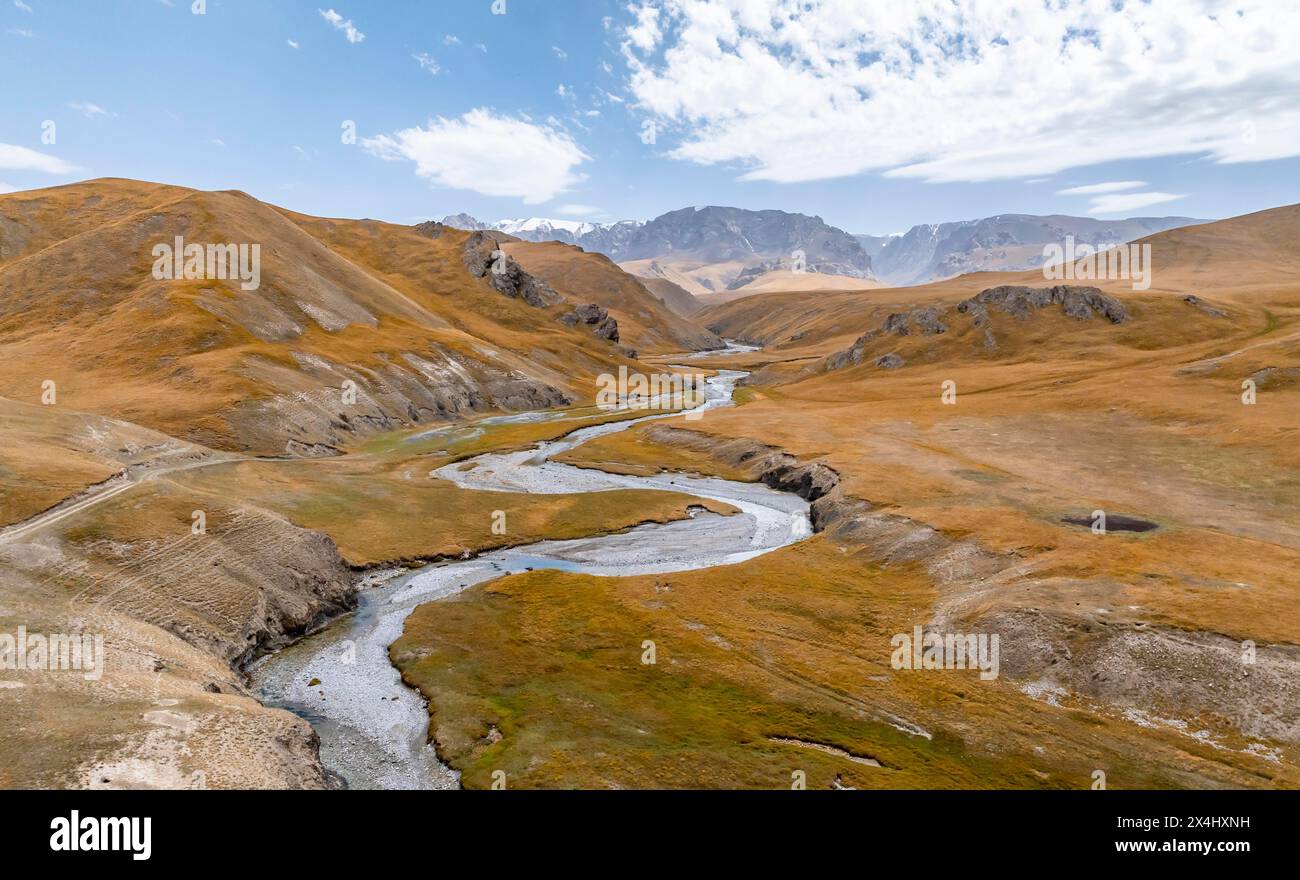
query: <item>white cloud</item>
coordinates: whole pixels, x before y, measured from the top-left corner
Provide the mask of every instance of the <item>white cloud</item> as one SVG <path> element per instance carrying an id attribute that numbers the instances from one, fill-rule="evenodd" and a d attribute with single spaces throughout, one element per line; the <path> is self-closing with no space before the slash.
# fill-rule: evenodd
<path id="1" fill-rule="evenodd" d="M 551 48 L 556 57 L 562 60 L 566 60 L 568 56 L 567 52 L 561 48 L 553 45 Z"/>
<path id="2" fill-rule="evenodd" d="M 660 16 L 659 8 L 646 0 L 642 0 L 641 8 L 628 7 L 635 13 L 636 23 L 627 29 L 626 34 L 632 45 L 643 52 L 650 52 L 658 45 L 663 36 L 659 26 Z M 695 9 L 692 14 L 697 14 L 706 10 Z M 679 7 L 675 12 L 680 12 L 680 4 L 673 4 Z"/>
<path id="3" fill-rule="evenodd" d="M 1144 181 L 1114 181 L 1068 188 L 1056 191 L 1056 195 L 1093 195 L 1116 192 L 1140 188 L 1147 185 Z"/>
<path id="4" fill-rule="evenodd" d="M 16 28 L 10 28 L 5 32 L 11 35 L 22 37 L 28 39 L 32 39 L 36 36 L 34 32 L 28 29 Z"/>
<path id="5" fill-rule="evenodd" d="M 556 95 L 561 98 L 572 98 L 574 95 L 572 88 L 562 83 L 557 86 Z"/>
<path id="6" fill-rule="evenodd" d="M 32 14 L 34 9 L 22 0 L 14 0 L 14 6 L 18 9 L 27 13 Z"/>
<path id="7" fill-rule="evenodd" d="M 11 170 L 28 170 L 54 174 L 70 174 L 81 170 L 78 166 L 61 159 L 20 146 L 0 142 L 0 169 Z"/>
<path id="8" fill-rule="evenodd" d="M 0 194 L 12 193 L 17 191 L 17 188 L 10 184 L 4 181 L 0 181 Z"/>
<path id="9" fill-rule="evenodd" d="M 556 208 L 557 213 L 566 216 L 586 217 L 605 213 L 599 207 L 583 204 L 564 204 Z"/>
<path id="10" fill-rule="evenodd" d="M 69 102 L 67 106 L 72 109 L 91 119 L 100 116 L 105 116 L 114 115 L 95 104 L 90 102 Z"/>
<path id="11" fill-rule="evenodd" d="M 1141 192 L 1097 196 L 1092 199 L 1088 210 L 1088 214 L 1124 214 L 1148 206 L 1177 200 L 1186 197 L 1182 194 L 1174 194 L 1159 192 Z"/>
<path id="12" fill-rule="evenodd" d="M 470 190 L 489 196 L 516 197 L 529 204 L 546 202 L 586 177 L 574 169 L 591 158 L 562 130 L 552 125 L 539 125 L 526 120 L 497 114 L 486 108 L 477 108 L 454 120 L 440 117 L 422 126 L 362 140 L 364 148 L 384 160 L 408 160 L 415 163 L 417 175 L 437 185 Z"/>
<path id="13" fill-rule="evenodd" d="M 1293 48 L 1300 29 L 1300 4 L 1253 0 L 1154 0 L 1121 4 L 1098 0 L 952 0 L 911 4 L 789 0 L 635 0 L 622 46 L 637 107 L 659 122 L 660 139 L 676 137 L 671 156 L 698 164 L 737 164 L 746 178 L 790 182 L 835 178 L 873 171 L 930 181 L 975 181 L 1048 176 L 1066 169 L 1122 159 L 1201 153 L 1223 164 L 1300 155 L 1300 54 Z"/>
<path id="14" fill-rule="evenodd" d="M 292 39 L 288 39 L 286 42 L 292 48 L 296 50 L 300 48 L 300 44 L 296 41 Z"/>
<path id="15" fill-rule="evenodd" d="M 480 42 L 474 44 L 474 48 L 475 48 L 484 53 L 487 53 L 488 51 L 486 44 Z"/>
<path id="16" fill-rule="evenodd" d="M 431 75 L 435 75 L 439 73 L 441 69 L 435 58 L 426 53 L 418 53 L 411 56 L 417 62 L 421 68 L 428 71 Z"/>
<path id="17" fill-rule="evenodd" d="M 443 37 L 443 44 L 446 46 L 451 46 L 460 44 L 461 40 L 455 35 L 448 34 Z"/>
<path id="18" fill-rule="evenodd" d="M 360 43 L 365 39 L 365 35 L 356 28 L 351 20 L 345 20 L 343 16 L 331 8 L 327 10 L 318 10 L 319 14 L 336 30 L 343 32 L 349 43 Z"/>

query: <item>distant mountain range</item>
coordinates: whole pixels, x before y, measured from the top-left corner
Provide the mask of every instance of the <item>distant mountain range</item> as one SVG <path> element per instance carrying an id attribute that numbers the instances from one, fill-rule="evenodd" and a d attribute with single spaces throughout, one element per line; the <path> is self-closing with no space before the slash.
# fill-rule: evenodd
<path id="1" fill-rule="evenodd" d="M 618 262 L 655 260 L 694 266 L 728 264 L 721 283 L 722 289 L 748 268 L 752 277 L 774 269 L 789 269 L 799 262 L 807 272 L 871 278 L 871 259 L 853 235 L 829 225 L 817 217 L 774 210 L 755 211 L 728 207 L 709 206 L 672 211 L 647 222 L 627 221 L 604 224 L 538 218 L 507 220 L 486 224 L 466 214 L 448 216 L 441 222 L 460 229 L 501 231 L 529 241 L 557 240 L 602 253 Z"/>
<path id="2" fill-rule="evenodd" d="M 1051 243 L 1062 244 L 1067 236 L 1072 236 L 1076 243 L 1096 246 L 1124 243 L 1173 228 L 1208 222 L 1186 217 L 1138 218 L 1111 220 L 1055 215 L 1004 214 L 975 220 L 913 226 L 906 234 L 889 236 L 856 235 L 871 260 L 876 277 L 893 286 L 914 285 L 970 272 L 1019 270 L 1035 268 L 1043 264 L 1043 246 Z"/>
<path id="3" fill-rule="evenodd" d="M 909 286 L 975 271 L 1016 271 L 1042 266 L 1044 244 L 1062 244 L 1069 235 L 1080 245 L 1115 245 L 1173 228 L 1207 222 L 1189 217 L 1149 217 L 1109 220 L 1061 215 L 1004 214 L 981 219 L 915 226 L 902 235 L 851 235 L 814 216 L 774 210 L 759 211 L 711 206 L 676 210 L 647 221 L 599 223 L 543 218 L 482 222 L 467 214 L 448 215 L 442 223 L 465 230 L 497 230 L 531 242 L 559 241 L 602 253 L 636 274 L 669 278 L 697 295 L 744 288 L 772 272 L 792 269 L 801 254 L 806 272 L 880 281 L 891 286 Z"/>
<path id="4" fill-rule="evenodd" d="M 599 252 L 618 260 L 614 254 L 624 248 L 634 232 L 645 225 L 644 221 L 621 221 L 609 223 L 600 223 L 544 218 L 512 219 L 501 220 L 494 223 L 484 223 L 467 214 L 462 213 L 445 217 L 442 222 L 446 225 L 470 231 L 485 230 L 501 231 L 530 242 L 556 241 L 581 246 L 586 250 Z"/>

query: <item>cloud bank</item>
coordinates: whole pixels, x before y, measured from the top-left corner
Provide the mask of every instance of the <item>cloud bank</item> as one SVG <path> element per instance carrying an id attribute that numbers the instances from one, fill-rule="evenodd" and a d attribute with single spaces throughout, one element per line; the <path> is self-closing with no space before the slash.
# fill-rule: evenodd
<path id="1" fill-rule="evenodd" d="M 630 94 L 672 139 L 671 157 L 701 164 L 736 164 L 745 178 L 797 183 L 873 172 L 937 182 L 1032 178 L 1101 162 L 1198 153 L 1223 164 L 1300 156 L 1300 57 L 1292 39 L 1300 30 L 1300 4 L 1250 0 L 1157 0 L 1119 3 L 1106 0 L 922 0 L 909 3 L 865 3 L 858 0 L 635 0 L 622 31 Z"/>

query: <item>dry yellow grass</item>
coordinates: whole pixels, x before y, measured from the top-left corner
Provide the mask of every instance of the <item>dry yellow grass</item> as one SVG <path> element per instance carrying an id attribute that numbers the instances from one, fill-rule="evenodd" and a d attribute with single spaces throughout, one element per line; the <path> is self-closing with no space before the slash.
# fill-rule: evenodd
<path id="1" fill-rule="evenodd" d="M 431 701 L 431 733 L 467 788 L 487 788 L 499 769 L 514 788 L 790 788 L 794 770 L 806 773 L 808 788 L 830 788 L 837 782 L 859 788 L 1090 788 L 1094 769 L 1105 768 L 1110 788 L 1297 785 L 1296 768 L 1200 743 L 1172 731 L 1151 731 L 1085 704 L 1044 705 L 1006 681 L 981 681 L 975 671 L 899 671 L 890 666 L 890 634 L 910 631 L 936 598 L 928 577 L 916 567 L 882 569 L 862 551 L 821 537 L 740 565 L 668 575 L 613 579 L 545 571 L 504 578 L 416 610 L 390 652 L 402 675 Z M 655 644 L 655 664 L 642 663 L 645 640 Z"/>
<path id="2" fill-rule="evenodd" d="M 913 290 L 763 294 L 711 310 L 704 320 L 769 344 L 760 354 L 710 363 L 764 366 L 763 384 L 740 391 L 742 406 L 611 435 L 568 453 L 566 461 L 636 473 L 666 468 L 752 478 L 746 467 L 663 437 L 750 438 L 835 469 L 842 497 L 870 502 L 873 517 L 735 567 L 623 580 L 542 571 L 496 581 L 416 611 L 392 657 L 430 698 L 439 746 L 473 788 L 504 768 L 512 786 L 788 787 L 792 770 L 805 769 L 810 786 L 1084 788 L 1104 768 L 1111 787 L 1300 786 L 1296 738 L 1278 718 L 1294 717 L 1300 634 L 1300 486 L 1296 418 L 1300 404 L 1300 274 L 1295 253 L 1300 211 L 1285 209 L 1153 237 L 1157 283 L 1144 294 L 1105 284 L 1131 311 L 1127 324 L 1080 323 L 1047 308 L 1020 322 L 994 312 L 995 350 L 958 319 L 948 334 L 876 340 L 904 356 L 904 368 L 817 371 L 819 359 L 843 349 L 893 311 L 956 302 L 997 283 L 1043 283 L 1031 273 L 965 277 Z M 441 349 L 495 368 L 580 392 L 585 378 L 618 361 L 611 347 L 462 278 L 458 232 L 430 241 L 400 226 L 293 216 L 241 196 L 112 181 L 2 198 L 20 223 L 0 257 L 0 354 L 15 365 L 1 385 L 0 467 L 4 520 L 20 519 L 120 468 L 194 450 L 145 428 L 82 415 L 101 412 L 232 450 L 266 448 L 244 404 L 276 395 L 309 394 L 323 383 L 294 352 L 377 373 L 398 353 Z M 574 422 L 474 424 L 412 441 L 409 432 L 354 436 L 350 456 L 310 461 L 230 462 L 161 476 L 2 549 L 0 630 L 24 621 L 52 631 L 101 626 L 114 637 L 113 687 L 92 691 L 49 677 L 4 690 L 2 784 L 175 784 L 202 769 L 214 785 L 322 785 L 302 722 L 254 705 L 228 664 L 339 609 L 353 567 L 610 530 L 683 516 L 692 498 L 657 492 L 544 497 L 468 492 L 428 478 L 431 468 L 488 449 L 515 448 L 609 416 L 586 411 Z M 188 236 L 277 242 L 288 268 L 255 303 L 204 284 L 155 285 L 140 246 L 179 217 Z M 984 683 L 972 673 L 907 674 L 889 666 L 890 636 L 936 620 L 959 629 L 1006 633 L 1004 677 Z M 1096 535 L 1061 520 L 1100 509 L 1154 521 L 1155 532 Z M 292 297 L 355 318 L 342 328 L 279 325 Z M 1267 662 L 1244 675 L 1234 659 L 1239 642 L 1253 640 Z M 43 378 L 58 379 L 59 406 L 34 405 Z M 1258 377 L 1258 403 L 1241 405 L 1241 380 Z M 1226 315 L 1216 318 L 1181 301 L 1193 293 Z M 209 534 L 190 533 L 193 510 L 208 512 Z M 507 510 L 508 534 L 492 535 L 491 512 Z M 124 256 L 129 271 L 102 273 L 102 260 Z M 640 663 L 643 640 L 656 641 L 658 663 Z M 946 380 L 956 382 L 956 404 L 940 400 Z M 650 435 L 668 423 L 692 435 Z"/>
<path id="3" fill-rule="evenodd" d="M 568 539 L 619 531 L 640 524 L 685 518 L 691 505 L 726 513 L 734 512 L 730 506 L 677 493 L 631 490 L 575 495 L 534 495 L 470 491 L 428 476 L 429 462 L 416 461 L 394 468 L 371 461 L 342 460 L 289 463 L 252 462 L 184 474 L 177 480 L 199 498 L 236 497 L 284 516 L 297 525 L 332 537 L 345 561 L 356 567 L 453 557 L 548 539 Z M 504 512 L 505 532 L 499 534 L 493 529 L 495 511 Z"/>
<path id="4" fill-rule="evenodd" d="M 1296 787 L 1300 782 L 1294 677 L 1300 666 L 1300 454 L 1295 443 L 1300 402 L 1300 276 L 1293 257 L 1300 210 L 1283 210 L 1155 236 L 1156 284 L 1143 294 L 1104 284 L 1131 312 L 1126 324 L 1075 321 L 1052 306 L 1019 321 L 992 311 L 997 348 L 988 350 L 951 305 L 997 283 L 1044 285 L 1040 275 L 969 276 L 917 289 L 752 297 L 709 311 L 704 320 L 731 335 L 769 340 L 766 350 L 730 362 L 766 366 L 763 384 L 742 394 L 744 405 L 604 437 L 565 454 L 571 463 L 634 472 L 670 467 L 736 477 L 738 465 L 665 438 L 664 424 L 718 441 L 745 437 L 835 469 L 842 497 L 870 502 L 870 512 L 806 543 L 729 568 L 680 575 L 618 582 L 548 572 L 508 578 L 418 611 L 393 657 L 432 700 L 435 734 L 472 787 L 502 768 L 518 786 L 786 786 L 791 767 L 808 766 L 810 785 L 828 786 L 835 773 L 859 786 L 1086 787 L 1095 768 L 1107 772 L 1109 787 Z M 958 672 L 910 675 L 888 666 L 888 635 L 935 622 L 950 631 L 1003 633 L 1004 676 L 989 684 Z M 907 361 L 901 369 L 853 368 L 818 373 L 815 365 L 897 311 L 946 303 L 951 332 L 878 340 Z M 1155 522 L 1154 532 L 1097 534 L 1061 520 L 1100 509 Z M 866 768 L 848 758 L 773 744 L 771 737 L 801 739 L 880 759 L 886 769 Z M 932 732 L 928 741 L 878 723 L 886 713 Z M 637 660 L 643 637 L 660 643 L 660 665 L 645 670 Z M 1242 643 L 1259 645 L 1262 666 L 1242 666 Z M 1257 404 L 1242 404 L 1242 379 L 1258 377 Z M 1193 293 L 1226 315 L 1216 318 L 1182 301 Z M 1160 263 L 1162 252 L 1190 262 L 1195 272 Z M 523 628 L 527 635 L 504 646 L 498 634 Z M 948 380 L 957 383 L 954 405 L 940 397 Z M 504 735 L 498 743 L 484 738 L 490 724 Z"/>
<path id="5" fill-rule="evenodd" d="M 8 223 L 0 269 L 0 355 L 10 367 L 0 379 L 0 395 L 24 402 L 38 402 L 44 380 L 56 382 L 63 406 L 113 416 L 216 448 L 282 454 L 288 438 L 306 444 L 347 445 L 345 435 L 482 413 L 495 407 L 516 409 L 552 405 L 557 394 L 590 401 L 596 375 L 630 362 L 616 346 L 556 320 L 571 304 L 539 309 L 502 295 L 466 271 L 460 257 L 468 234 L 451 228 L 435 239 L 389 223 L 314 218 L 278 209 L 238 192 L 205 192 L 118 179 L 0 196 Z M 575 303 L 592 301 L 591 285 L 622 284 L 618 308 L 627 307 L 626 345 L 642 343 L 676 351 L 709 334 L 678 318 L 616 267 L 594 255 L 571 255 Z M 261 287 L 242 291 L 238 281 L 153 279 L 153 246 L 177 236 L 191 243 L 248 242 L 261 246 Z M 362 399 L 354 406 L 340 403 L 343 380 L 356 382 Z"/>

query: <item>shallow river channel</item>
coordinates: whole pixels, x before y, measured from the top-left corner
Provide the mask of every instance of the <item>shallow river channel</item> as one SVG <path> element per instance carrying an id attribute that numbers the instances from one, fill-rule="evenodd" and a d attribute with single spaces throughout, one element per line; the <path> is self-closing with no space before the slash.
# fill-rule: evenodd
<path id="1" fill-rule="evenodd" d="M 550 461 L 551 457 L 593 438 L 675 414 L 661 413 L 587 428 L 521 452 L 485 454 L 435 470 L 432 474 L 473 490 L 546 494 L 596 492 L 632 488 L 676 491 L 733 504 L 742 514 L 726 517 L 704 512 L 672 524 L 640 526 L 623 534 L 566 541 L 545 541 L 464 560 L 443 562 L 412 570 L 360 591 L 358 609 L 287 648 L 261 659 L 250 671 L 256 691 L 264 703 L 288 709 L 311 721 L 321 738 L 321 761 L 348 788 L 458 788 L 458 775 L 440 763 L 427 739 L 429 718 L 422 695 L 404 685 L 388 657 L 388 646 L 401 635 L 405 618 L 418 605 L 445 598 L 471 586 L 510 573 L 549 568 L 612 577 L 690 570 L 738 562 L 805 539 L 811 534 L 807 502 L 793 494 L 772 490 L 764 485 L 677 474 L 646 477 L 609 474 Z M 708 380 L 702 411 L 732 405 L 732 391 L 744 373 L 724 370 Z"/>

